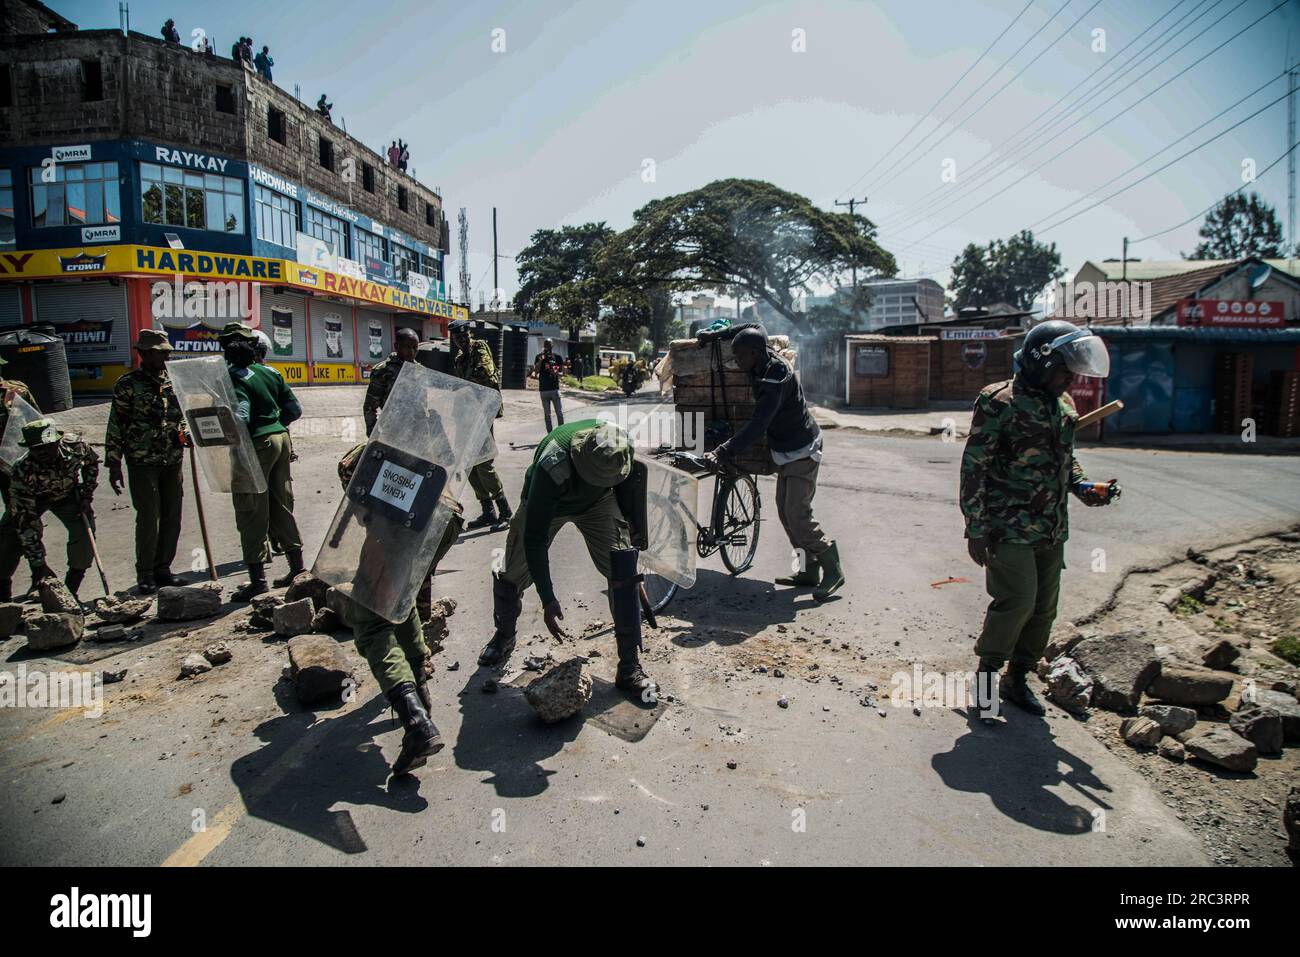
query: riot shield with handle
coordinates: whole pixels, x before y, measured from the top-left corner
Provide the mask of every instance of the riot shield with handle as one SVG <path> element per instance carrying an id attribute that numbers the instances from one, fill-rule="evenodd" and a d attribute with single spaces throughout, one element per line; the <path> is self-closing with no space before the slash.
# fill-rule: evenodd
<path id="1" fill-rule="evenodd" d="M 413 607 L 418 589 L 427 574 L 452 512 L 441 500 L 456 501 L 471 469 L 481 454 L 500 398 L 497 391 L 408 362 L 404 363 L 354 471 L 311 571 L 319 578 L 336 586 L 351 583 L 350 600 L 390 621 L 402 621 Z"/>
<path id="2" fill-rule="evenodd" d="M 695 546 L 698 505 L 698 479 L 682 471 L 664 465 L 646 456 L 638 456 L 629 483 L 634 485 L 644 482 L 644 507 L 620 501 L 620 506 L 631 528 L 634 544 L 641 549 L 639 567 L 642 572 L 651 572 L 687 588 L 695 583 L 697 550 Z M 642 522 L 639 512 L 644 515 L 644 528 L 637 528 Z"/>
<path id="3" fill-rule="evenodd" d="M 0 440 L 0 472 L 10 475 L 15 464 L 28 450 L 19 444 L 23 427 L 30 422 L 43 417 L 41 413 L 19 395 L 15 395 L 8 410 L 8 416 L 3 436 Z"/>
<path id="4" fill-rule="evenodd" d="M 210 490 L 219 493 L 264 493 L 268 487 L 246 425 L 235 416 L 237 400 L 228 365 L 221 355 L 170 360 L 166 367 L 175 394 L 185 417 L 194 452 Z"/>

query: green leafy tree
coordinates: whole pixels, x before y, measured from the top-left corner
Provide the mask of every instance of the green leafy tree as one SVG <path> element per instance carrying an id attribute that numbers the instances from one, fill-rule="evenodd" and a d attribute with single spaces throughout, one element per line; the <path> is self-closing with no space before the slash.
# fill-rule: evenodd
<path id="1" fill-rule="evenodd" d="M 1192 260 L 1239 259 L 1251 256 L 1262 258 L 1282 258 L 1287 255 L 1281 226 L 1274 208 L 1253 192 L 1248 197 L 1238 193 L 1229 194 L 1208 213 L 1199 231 L 1201 241 L 1190 254 L 1184 254 L 1184 258 Z"/>
<path id="2" fill-rule="evenodd" d="M 992 240 L 984 247 L 969 243 L 953 261 L 950 285 L 957 309 L 1005 302 L 1027 310 L 1043 289 L 1065 274 L 1056 245 L 1036 242 L 1031 231 L 1025 230 L 1005 240 Z"/>
<path id="3" fill-rule="evenodd" d="M 597 279 L 595 260 L 600 249 L 614 235 L 614 231 L 603 222 L 535 231 L 525 248 L 516 256 L 520 287 L 513 301 L 515 311 L 525 319 L 540 319 L 555 323 L 569 330 L 572 339 L 584 325 L 598 318 L 603 285 Z"/>
<path id="4" fill-rule="evenodd" d="M 795 309 L 799 292 L 815 283 L 834 284 L 851 268 L 856 267 L 861 277 L 888 277 L 896 273 L 895 259 L 875 241 L 875 226 L 862 215 L 822 211 L 801 196 L 758 180 L 719 180 L 691 192 L 652 201 L 635 213 L 633 225 L 602 246 L 597 265 L 610 290 L 646 289 L 661 285 L 666 291 L 714 290 L 721 293 L 738 289 L 747 297 L 764 302 L 801 332 L 813 331 L 810 316 Z"/>

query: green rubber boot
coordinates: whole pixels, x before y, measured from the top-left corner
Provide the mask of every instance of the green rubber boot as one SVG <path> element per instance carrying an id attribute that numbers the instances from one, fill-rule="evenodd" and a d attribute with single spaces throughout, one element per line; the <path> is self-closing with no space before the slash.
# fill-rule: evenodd
<path id="1" fill-rule="evenodd" d="M 821 566 L 816 556 L 805 555 L 805 567 L 792 576 L 776 578 L 775 585 L 791 587 L 814 587 L 820 584 L 821 578 Z"/>
<path id="2" fill-rule="evenodd" d="M 844 584 L 845 580 L 836 542 L 832 541 L 830 547 L 823 553 L 817 559 L 823 573 L 819 586 L 814 593 L 815 600 L 822 601 L 826 599 Z"/>

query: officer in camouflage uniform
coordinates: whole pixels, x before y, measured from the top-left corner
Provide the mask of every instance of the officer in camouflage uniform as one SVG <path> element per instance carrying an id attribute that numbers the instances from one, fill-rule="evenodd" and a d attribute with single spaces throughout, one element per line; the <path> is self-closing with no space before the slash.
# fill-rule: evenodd
<path id="1" fill-rule="evenodd" d="M 485 341 L 473 339 L 468 320 L 457 320 L 448 327 L 457 352 L 452 367 L 452 375 L 500 391 L 500 378 L 489 346 Z M 513 512 L 505 496 L 503 485 L 492 460 L 477 464 L 469 473 L 468 481 L 480 504 L 482 515 L 468 523 L 467 528 L 474 529 L 508 523 L 512 517 Z M 496 418 L 503 417 L 503 406 L 499 406 Z"/>
<path id="2" fill-rule="evenodd" d="M 572 522 L 581 534 L 595 567 L 609 581 L 608 600 L 613 617 L 619 660 L 615 684 L 621 689 L 645 694 L 656 689 L 640 663 L 641 625 L 635 550 L 630 548 L 629 526 L 613 490 L 633 473 L 634 451 L 625 431 L 613 423 L 587 419 L 557 427 L 540 442 L 532 464 L 526 472 L 520 507 L 510 524 L 502 570 L 493 575 L 494 634 L 477 659 L 482 666 L 505 664 L 515 647 L 517 620 L 522 610 L 522 593 L 535 582 L 549 632 L 559 640 L 567 637 L 559 623 L 564 615 L 550 575 L 549 546 L 563 526 Z"/>
<path id="3" fill-rule="evenodd" d="M 419 335 L 411 328 L 398 328 L 394 338 L 394 351 L 384 360 L 372 367 L 363 406 L 366 434 L 371 435 L 381 410 L 388 397 L 404 363 L 416 361 L 419 343 Z"/>
<path id="4" fill-rule="evenodd" d="M 33 584 L 54 575 L 47 563 L 42 537 L 44 512 L 50 511 L 64 523 L 68 533 L 67 549 L 68 567 L 65 582 L 75 596 L 93 560 L 89 531 L 95 529 L 92 502 L 99 471 L 99 458 L 89 445 L 73 436 L 67 435 L 50 419 L 36 419 L 23 428 L 21 444 L 29 450 L 14 466 L 10 490 L 12 515 L 22 549 L 32 570 Z"/>
<path id="5" fill-rule="evenodd" d="M 141 594 L 151 594 L 160 586 L 172 585 L 180 581 L 170 572 L 180 534 L 183 491 L 183 453 L 187 440 L 182 411 L 176 398 L 165 367 L 172 348 L 164 332 L 153 329 L 141 329 L 135 347 L 140 357 L 140 367 L 125 374 L 115 384 L 105 438 L 105 458 L 114 495 L 120 495 L 124 485 L 122 466 L 124 458 L 129 472 L 128 487 L 136 514 L 135 537 L 137 588 Z"/>
<path id="6" fill-rule="evenodd" d="M 0 601 L 9 601 L 12 597 L 12 576 L 21 558 L 22 550 L 10 512 L 10 476 L 7 471 L 0 470 L 0 496 L 6 513 L 0 519 Z M 20 381 L 0 378 L 0 437 L 3 437 L 8 424 L 9 412 L 15 397 L 21 397 L 39 413 L 39 408 L 32 394 L 26 385 Z M 8 363 L 0 357 L 0 367 Z"/>
<path id="7" fill-rule="evenodd" d="M 1098 336 L 1060 320 L 1050 320 L 1030 330 L 1017 357 L 1018 369 L 1015 379 L 986 386 L 975 403 L 971 428 L 962 459 L 960 500 L 971 559 L 986 569 L 986 589 L 991 599 L 976 650 L 978 657 L 977 694 L 990 695 L 993 678 L 1009 660 L 1007 673 L 998 683 L 1001 696 L 1033 714 L 1046 713 L 1026 681 L 1045 649 L 1056 614 L 1068 527 L 1067 493 L 1072 493 L 1088 506 L 1107 505 L 1119 495 L 1118 483 L 1089 483 L 1073 452 L 1076 410 L 1066 390 L 1075 375 L 1106 377 L 1109 370 L 1108 356 Z"/>
<path id="8" fill-rule="evenodd" d="M 462 529 L 461 506 L 445 496 L 439 504 L 451 512 L 447 525 L 420 593 L 427 606 L 419 610 L 421 598 L 417 597 L 417 606 L 399 623 L 391 622 L 358 604 L 349 604 L 346 621 L 353 630 L 356 647 L 369 664 L 373 675 L 405 728 L 401 752 L 392 767 L 393 776 L 398 776 L 425 764 L 428 757 L 442 749 L 444 743 L 430 717 L 432 702 L 427 683 L 431 670 L 431 653 L 424 639 L 421 621 L 429 619 L 428 592 L 438 564 L 456 541 Z M 338 464 L 339 476 L 345 491 L 366 444 L 361 443 L 349 451 Z"/>

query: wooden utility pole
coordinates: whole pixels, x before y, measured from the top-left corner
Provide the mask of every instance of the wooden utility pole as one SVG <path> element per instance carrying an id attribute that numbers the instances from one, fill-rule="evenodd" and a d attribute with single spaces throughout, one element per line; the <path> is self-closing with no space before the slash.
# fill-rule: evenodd
<path id="1" fill-rule="evenodd" d="M 498 272 L 497 222 L 497 209 L 493 206 L 492 219 L 493 243 L 493 292 L 494 320 L 499 323 L 499 306 L 500 290 Z"/>
<path id="2" fill-rule="evenodd" d="M 834 205 L 848 208 L 850 216 L 854 216 L 857 204 L 865 205 L 868 198 L 865 196 L 860 199 L 851 198 L 846 202 L 835 201 Z M 856 263 L 851 267 L 852 283 L 852 287 L 856 293 L 857 280 L 856 273 Z"/>

